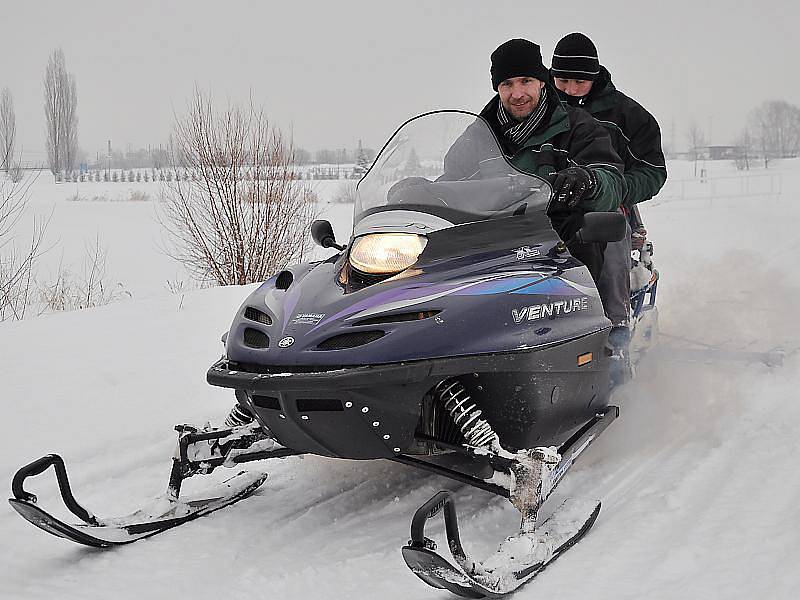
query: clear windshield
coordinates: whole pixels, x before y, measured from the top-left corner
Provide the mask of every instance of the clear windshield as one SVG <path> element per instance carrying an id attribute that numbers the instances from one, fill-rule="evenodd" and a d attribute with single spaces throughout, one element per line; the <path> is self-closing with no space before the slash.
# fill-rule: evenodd
<path id="1" fill-rule="evenodd" d="M 405 123 L 392 137 L 380 153 L 371 169 L 358 185 L 354 213 L 354 226 L 366 215 L 384 208 L 405 208 L 443 215 L 460 215 L 457 221 L 464 222 L 499 217 L 534 210 L 544 210 L 551 193 L 550 186 L 544 180 L 518 171 L 505 158 L 488 124 L 477 115 L 458 111 L 440 111 L 419 116 Z"/>

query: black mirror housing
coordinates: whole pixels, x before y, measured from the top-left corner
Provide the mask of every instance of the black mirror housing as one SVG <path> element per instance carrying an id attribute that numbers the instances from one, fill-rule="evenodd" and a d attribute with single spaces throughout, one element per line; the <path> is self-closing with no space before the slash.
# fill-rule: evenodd
<path id="1" fill-rule="evenodd" d="M 334 247 L 340 250 L 343 248 L 336 244 L 334 233 L 330 222 L 326 220 L 314 220 L 311 226 L 311 232 L 312 238 L 316 244 L 324 248 Z"/>

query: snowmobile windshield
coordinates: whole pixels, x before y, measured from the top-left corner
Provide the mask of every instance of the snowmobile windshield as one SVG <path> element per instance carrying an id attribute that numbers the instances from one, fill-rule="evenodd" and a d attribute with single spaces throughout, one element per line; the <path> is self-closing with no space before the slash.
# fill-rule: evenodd
<path id="1" fill-rule="evenodd" d="M 443 218 L 452 223 L 463 223 L 502 217 L 534 211 L 544 211 L 551 194 L 550 185 L 543 179 L 520 171 L 507 161 L 490 126 L 479 116 L 468 112 L 447 110 L 423 114 L 408 121 L 397 130 L 380 152 L 371 168 L 358 184 L 354 212 L 354 227 L 366 216 L 392 209 L 402 209 L 426 212 Z"/>

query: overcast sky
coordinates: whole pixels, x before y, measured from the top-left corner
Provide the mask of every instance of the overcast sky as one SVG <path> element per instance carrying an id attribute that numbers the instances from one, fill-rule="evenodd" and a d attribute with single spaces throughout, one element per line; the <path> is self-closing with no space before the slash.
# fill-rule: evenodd
<path id="1" fill-rule="evenodd" d="M 496 46 L 512 37 L 525 37 L 540 44 L 548 67 L 556 41 L 569 32 L 580 31 L 592 38 L 617 87 L 647 107 L 660 122 L 665 143 L 683 148 L 689 123 L 694 119 L 717 145 L 734 141 L 750 109 L 767 99 L 782 99 L 800 105 L 797 20 L 800 13 L 797 3 L 781 0 L 745 1 L 598 2 L 427 0 L 304 2 L 180 0 L 98 1 L 93 0 L 20 2 L 4 0 L 0 38 L 0 87 L 9 87 L 15 100 L 19 146 L 29 158 L 44 157 L 43 75 L 50 51 L 60 46 L 77 81 L 80 146 L 93 158 L 110 138 L 116 150 L 165 143 L 176 112 L 181 114 L 196 84 L 223 102 L 246 100 L 251 93 L 275 123 L 294 134 L 295 144 L 313 150 L 325 147 L 355 147 L 360 137 L 365 145 L 378 148 L 399 123 L 418 112 L 438 108 L 480 109 L 492 94 L 489 77 L 489 55 Z"/>

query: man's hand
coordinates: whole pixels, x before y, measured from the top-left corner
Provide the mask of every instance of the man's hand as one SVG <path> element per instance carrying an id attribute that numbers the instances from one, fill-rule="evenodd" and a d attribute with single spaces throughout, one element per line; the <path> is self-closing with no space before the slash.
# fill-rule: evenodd
<path id="1" fill-rule="evenodd" d="M 575 207 L 583 198 L 588 196 L 593 190 L 596 184 L 596 181 L 593 174 L 590 170 L 583 167 L 576 166 L 567 168 L 558 172 L 553 187 L 555 199 L 570 208 Z"/>

